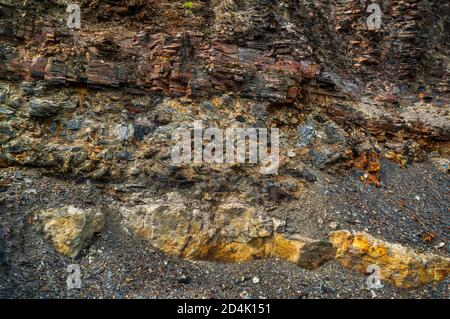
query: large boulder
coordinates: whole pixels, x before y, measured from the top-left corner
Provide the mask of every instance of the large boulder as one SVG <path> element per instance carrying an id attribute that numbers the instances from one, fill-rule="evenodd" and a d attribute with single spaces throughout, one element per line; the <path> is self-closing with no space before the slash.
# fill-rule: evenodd
<path id="1" fill-rule="evenodd" d="M 40 212 L 39 216 L 43 223 L 43 229 L 46 236 L 53 244 L 56 250 L 63 255 L 72 258 L 76 258 L 81 251 L 85 247 L 95 234 L 101 231 L 105 225 L 105 218 L 102 212 L 97 208 L 80 209 L 72 206 L 52 209 Z"/>
<path id="2" fill-rule="evenodd" d="M 56 115 L 61 107 L 58 103 L 51 101 L 37 98 L 33 98 L 29 103 L 29 112 L 30 116 L 41 118 L 50 117 Z"/>

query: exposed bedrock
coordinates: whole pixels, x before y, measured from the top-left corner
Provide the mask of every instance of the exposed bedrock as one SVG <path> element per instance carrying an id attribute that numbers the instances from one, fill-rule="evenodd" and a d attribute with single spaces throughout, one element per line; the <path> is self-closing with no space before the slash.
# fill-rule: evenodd
<path id="1" fill-rule="evenodd" d="M 119 214 L 123 229 L 136 236 L 146 239 L 150 244 L 164 252 L 189 259 L 228 262 L 243 262 L 256 259 L 279 258 L 292 262 L 305 269 L 314 270 L 328 262 L 334 261 L 349 269 L 363 273 L 367 273 L 369 265 L 375 265 L 381 268 L 381 279 L 399 287 L 410 288 L 444 280 L 450 269 L 450 259 L 432 254 L 417 253 L 409 248 L 379 240 L 366 233 L 341 230 L 331 232 L 328 238 L 318 240 L 285 232 L 285 221 L 272 218 L 241 202 L 230 200 L 216 208 L 213 214 L 189 209 L 175 197 L 170 205 L 159 203 L 131 207 L 113 208 L 105 208 L 108 214 Z M 58 252 L 72 258 L 76 257 L 96 232 L 100 232 L 104 225 L 103 213 L 91 209 L 83 210 L 71 206 L 42 212 L 37 215 L 44 221 L 43 231 L 52 242 Z"/>
<path id="2" fill-rule="evenodd" d="M 374 1 L 244 0 L 177 1 L 155 0 L 81 0 L 81 29 L 67 28 L 66 0 L 0 1 L 0 194 L 28 196 L 28 191 L 15 191 L 33 180 L 15 176 L 22 169 L 54 184 L 54 188 L 86 185 L 96 196 L 75 201 L 62 195 L 43 207 L 44 199 L 30 209 L 36 218 L 29 221 L 23 212 L 10 213 L 12 199 L 0 197 L 0 204 L 9 203 L 0 222 L 9 225 L 22 215 L 24 229 L 39 219 L 43 234 L 59 253 L 71 259 L 80 258 L 106 227 L 139 238 L 166 253 L 191 260 L 238 262 L 269 258 L 282 258 L 310 271 L 332 262 L 364 274 L 370 265 L 380 266 L 382 279 L 398 287 L 410 288 L 444 280 L 449 270 L 448 254 L 443 253 L 448 237 L 446 194 L 443 190 L 449 174 L 449 139 L 450 10 L 448 0 L 378 1 L 382 11 L 381 29 L 367 29 L 367 6 Z M 279 174 L 268 175 L 253 163 L 173 163 L 173 134 L 178 128 L 193 129 L 194 121 L 201 121 L 204 129 L 255 128 L 280 130 Z M 8 262 L 10 253 L 1 245 L 23 235 L 12 236 L 8 225 L 9 237 L 4 240 L 0 231 L 0 267 Z M 387 232 L 401 230 L 398 238 L 411 240 L 399 246 Z M 375 228 L 365 231 L 360 219 L 376 219 Z M 438 172 L 426 166 L 414 166 L 418 162 L 431 162 Z M 344 216 L 339 206 L 353 206 Z"/>

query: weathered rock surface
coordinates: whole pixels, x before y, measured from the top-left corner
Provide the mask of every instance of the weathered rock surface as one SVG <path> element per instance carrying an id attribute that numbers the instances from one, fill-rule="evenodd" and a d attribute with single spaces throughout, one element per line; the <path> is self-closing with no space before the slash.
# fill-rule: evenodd
<path id="1" fill-rule="evenodd" d="M 38 99 L 34 99 L 29 102 L 29 113 L 31 116 L 38 117 L 50 117 L 54 115 L 56 115 L 59 110 L 59 105 L 51 101 L 49 101 Z"/>
<path id="2" fill-rule="evenodd" d="M 365 273 L 369 265 L 373 264 L 379 266 L 381 270 L 381 275 L 383 279 L 398 286 L 406 288 L 416 287 L 436 281 L 440 281 L 445 279 L 450 270 L 450 260 L 436 255 L 429 255 L 416 253 L 410 249 L 401 246 L 397 244 L 392 244 L 378 240 L 371 236 L 365 233 L 352 233 L 348 231 L 338 231 L 330 234 L 330 239 L 337 252 L 336 255 L 336 260 L 345 267 Z"/>
<path id="3" fill-rule="evenodd" d="M 111 199 L 108 213 L 118 219 L 121 228 L 166 253 L 192 260 L 235 262 L 272 258 L 284 259 L 303 268 L 315 270 L 333 261 L 364 274 L 369 264 L 381 266 L 383 279 L 399 287 L 411 288 L 444 280 L 448 272 L 447 229 L 448 200 L 443 189 L 448 178 L 450 128 L 449 107 L 449 1 L 381 1 L 382 23 L 380 30 L 369 30 L 366 24 L 368 1 L 253 0 L 193 1 L 192 8 L 183 7 L 183 1 L 153 0 L 125 1 L 78 0 L 82 11 L 82 29 L 74 30 L 66 28 L 66 0 L 0 0 L 0 168 L 6 172 L 27 169 L 58 178 L 58 186 L 67 182 L 86 183 Z M 264 176 L 256 164 L 213 164 L 175 165 L 171 159 L 172 134 L 178 127 L 190 128 L 195 120 L 202 120 L 205 128 L 279 128 L 281 138 L 279 175 Z M 44 232 L 59 253 L 71 258 L 79 257 L 106 220 L 100 208 L 78 209 L 100 205 L 101 196 L 75 201 L 62 195 L 61 208 L 46 210 L 39 206 L 42 200 L 36 200 Z M 419 181 L 408 171 L 398 185 L 391 180 L 404 175 L 393 171 L 391 165 L 407 170 L 416 162 L 432 162 L 442 174 L 438 176 L 424 170 Z M 15 193 L 16 184 L 27 186 L 29 181 L 14 176 L 0 181 L 0 195 L 33 197 L 33 189 Z M 16 219 L 2 203 L 14 201 L 0 197 L 5 225 L 15 224 Z M 382 236 L 382 241 L 365 234 L 338 230 L 343 227 Z M 399 237 L 414 249 L 392 245 Z M 419 195 L 415 191 L 429 185 L 433 186 Z M 363 222 L 375 216 L 374 226 Z M 415 248 L 427 248 L 426 255 Z M 389 236 L 393 228 L 398 234 Z M 427 205 L 421 203 L 427 195 Z"/>
<path id="4" fill-rule="evenodd" d="M 87 245 L 94 235 L 102 230 L 105 224 L 105 220 L 104 216 L 100 210 L 95 208 L 81 209 L 71 206 L 58 208 L 43 211 L 38 213 L 38 218 L 43 221 L 43 230 L 46 237 L 51 240 L 56 250 L 65 256 L 72 258 L 76 258 L 82 250 Z"/>
<path id="5" fill-rule="evenodd" d="M 444 280 L 450 270 L 450 259 L 440 256 L 417 253 L 408 248 L 376 239 L 365 233 L 353 233 L 343 230 L 331 232 L 327 240 L 316 240 L 297 234 L 289 234 L 285 232 L 285 221 L 267 218 L 245 204 L 230 200 L 225 204 L 219 206 L 212 216 L 195 209 L 191 210 L 172 199 L 171 205 L 157 204 L 140 206 L 120 209 L 120 213 L 124 220 L 124 226 L 138 236 L 148 240 L 155 247 L 167 253 L 190 259 L 236 262 L 240 262 L 273 257 L 284 259 L 294 263 L 303 268 L 311 270 L 316 269 L 330 261 L 335 261 L 349 269 L 365 273 L 370 265 L 376 265 L 382 269 L 381 275 L 383 280 L 399 287 L 407 288 L 416 287 Z"/>
<path id="6" fill-rule="evenodd" d="M 68 30 L 61 18 L 65 13 L 64 2 L 45 2 L 29 1 L 26 6 L 5 2 L 0 3 L 3 24 L 1 35 L 5 40 L 0 48 L 0 76 L 6 89 L 1 98 L 11 107 L 1 113 L 0 138 L 5 145 L 0 151 L 0 166 L 21 165 L 45 167 L 54 171 L 102 179 L 123 177 L 131 168 L 121 169 L 114 164 L 116 158 L 124 165 L 143 166 L 142 158 L 163 149 L 161 144 L 150 152 L 147 141 L 168 144 L 156 137 L 159 126 L 170 131 L 182 123 L 196 118 L 198 103 L 203 116 L 231 125 L 231 119 L 253 125 L 281 127 L 286 135 L 296 135 L 299 145 L 284 143 L 284 148 L 307 147 L 301 159 L 322 170 L 332 166 L 352 167 L 363 156 L 385 157 L 404 165 L 411 161 L 424 160 L 432 150 L 448 157 L 449 126 L 447 97 L 449 88 L 443 87 L 449 69 L 435 67 L 447 60 L 445 46 L 435 48 L 434 43 L 442 42 L 449 37 L 439 26 L 448 24 L 448 17 L 442 14 L 449 6 L 443 1 L 432 4 L 409 1 L 407 5 L 395 3 L 383 4 L 383 28 L 375 32 L 366 30 L 363 18 L 368 1 L 357 4 L 346 1 L 336 4 L 302 1 L 196 2 L 193 10 L 186 11 L 181 4 L 171 4 L 167 1 L 147 1 L 141 4 L 109 2 L 99 3 L 86 0 L 82 2 L 83 27 L 80 31 Z M 379 170 L 356 164 L 365 180 L 380 187 Z M 314 117 L 330 123 L 319 124 L 325 132 L 311 128 Z M 332 123 L 344 130 L 330 138 Z M 422 84 L 427 69 L 433 73 L 425 88 Z M 142 18 L 156 17 L 142 30 Z M 107 17 L 121 23 L 101 25 Z M 53 118 L 52 122 L 34 123 L 36 119 Z M 427 35 L 423 42 L 410 40 L 420 35 Z M 48 13 L 50 3 L 56 6 L 54 16 Z M 126 145 L 114 145 L 114 137 Z M 422 10 L 437 19 L 425 18 Z M 29 113 L 20 108 L 28 103 Z M 164 98 L 164 105 L 153 110 Z M 391 108 L 394 94 L 396 107 Z M 391 151 L 392 143 L 400 146 Z M 349 58 L 339 52 L 350 52 Z M 237 99 L 230 103 L 230 95 Z M 110 91 L 104 94 L 97 89 Z M 221 100 L 226 95 L 228 103 Z"/>

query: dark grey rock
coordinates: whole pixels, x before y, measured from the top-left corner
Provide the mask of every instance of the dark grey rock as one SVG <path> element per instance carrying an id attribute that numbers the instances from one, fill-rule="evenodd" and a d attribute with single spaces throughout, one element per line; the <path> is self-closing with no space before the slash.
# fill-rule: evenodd
<path id="1" fill-rule="evenodd" d="M 10 102 L 9 100 L 8 106 L 12 108 L 17 109 L 21 108 L 24 103 L 22 99 L 23 98 L 13 98 L 15 99 L 10 99 Z"/>
<path id="2" fill-rule="evenodd" d="M 61 104 L 61 108 L 65 110 L 63 111 L 68 111 L 72 112 L 75 111 L 79 104 L 79 101 L 76 99 L 71 99 L 66 101 Z"/>
<path id="3" fill-rule="evenodd" d="M 159 113 L 154 116 L 154 122 L 159 125 L 166 125 L 171 123 L 172 121 L 172 115 L 170 110 L 167 109 Z"/>
<path id="4" fill-rule="evenodd" d="M 333 90 L 338 90 L 342 88 L 343 87 L 343 83 L 340 77 L 336 74 L 329 72 L 324 72 L 322 73 L 321 73 L 317 80 L 318 85 L 323 88 Z"/>
<path id="5" fill-rule="evenodd" d="M 324 169 L 326 165 L 330 165 L 339 162 L 343 157 L 343 153 L 340 151 L 336 151 L 331 147 L 327 147 L 325 145 L 318 149 L 312 149 L 309 153 L 310 156 L 312 161 L 312 164 L 316 167 L 320 169 Z"/>
<path id="6" fill-rule="evenodd" d="M 311 182 L 315 182 L 317 181 L 317 177 L 310 171 L 307 169 L 306 169 L 302 171 L 302 177 L 308 181 Z"/>
<path id="7" fill-rule="evenodd" d="M 58 103 L 52 101 L 35 98 L 36 99 L 32 99 L 29 103 L 29 112 L 31 116 L 41 118 L 49 117 L 53 116 L 57 114 L 61 107 Z"/>
<path id="8" fill-rule="evenodd" d="M 56 121 L 52 121 L 48 129 L 49 132 L 53 134 L 57 131 L 57 123 Z"/>
<path id="9" fill-rule="evenodd" d="M 7 94 L 4 92 L 0 91 L 0 103 L 5 103 L 7 99 Z"/>
<path id="10" fill-rule="evenodd" d="M 25 96 L 31 96 L 35 95 L 36 88 L 35 87 L 35 83 L 31 82 L 24 82 L 20 85 L 20 89 Z"/>
<path id="11" fill-rule="evenodd" d="M 315 150 L 311 150 L 309 154 L 311 156 L 313 165 L 318 168 L 323 169 L 327 160 L 327 154 L 325 154 L 321 152 Z"/>
<path id="12" fill-rule="evenodd" d="M 69 120 L 65 125 L 65 127 L 70 130 L 75 130 L 73 131 L 79 130 L 82 126 L 82 120 L 80 119 Z"/>
<path id="13" fill-rule="evenodd" d="M 213 112 L 215 111 L 215 106 L 211 103 L 207 101 L 202 101 L 200 105 L 202 109 L 206 111 Z"/>
<path id="14" fill-rule="evenodd" d="M 134 158 L 133 154 L 130 153 L 130 152 L 122 150 L 118 154 L 118 159 L 124 161 L 132 161 Z"/>
<path id="15" fill-rule="evenodd" d="M 316 133 L 314 125 L 309 123 L 307 123 L 298 127 L 299 138 L 298 147 L 305 147 L 311 145 L 313 139 Z"/>
<path id="16" fill-rule="evenodd" d="M 250 111 L 252 116 L 255 118 L 257 123 L 260 123 L 257 125 L 264 125 L 267 120 L 268 114 L 268 104 L 264 103 L 252 103 L 250 107 Z"/>
<path id="17" fill-rule="evenodd" d="M 0 125 L 0 142 L 5 142 L 12 138 L 14 136 L 14 132 L 11 128 L 6 125 L 8 124 L 3 124 L 5 125 Z"/>
<path id="18" fill-rule="evenodd" d="M 280 170 L 281 175 L 282 174 L 287 174 L 291 176 L 296 178 L 300 178 L 305 179 L 310 182 L 315 182 L 317 181 L 317 177 L 309 170 L 305 168 L 293 169 L 295 168 L 284 168 Z"/>
<path id="19" fill-rule="evenodd" d="M 326 138 L 326 143 L 330 144 L 334 144 L 339 143 L 343 141 L 343 136 L 342 136 L 337 128 L 331 125 L 327 125 L 325 128 Z"/>
<path id="20" fill-rule="evenodd" d="M 136 139 L 136 140 L 141 141 L 143 140 L 145 136 L 149 135 L 151 132 L 155 130 L 155 126 L 136 124 L 138 125 L 134 125 L 134 135 Z"/>
<path id="21" fill-rule="evenodd" d="M 182 275 L 178 278 L 178 282 L 183 284 L 187 284 L 191 283 L 191 278 L 185 275 Z"/>
<path id="22" fill-rule="evenodd" d="M 27 149 L 27 147 L 23 145 L 17 144 L 19 145 L 13 145 L 9 146 L 6 148 L 7 152 L 11 153 L 12 154 L 19 154 L 25 152 Z"/>
<path id="23" fill-rule="evenodd" d="M 329 72 L 324 72 L 318 77 L 317 82 L 320 87 L 327 90 L 335 92 L 339 95 L 346 96 L 350 96 L 356 99 L 360 97 L 361 92 L 359 87 L 355 84 L 349 81 L 343 80 L 336 74 Z"/>

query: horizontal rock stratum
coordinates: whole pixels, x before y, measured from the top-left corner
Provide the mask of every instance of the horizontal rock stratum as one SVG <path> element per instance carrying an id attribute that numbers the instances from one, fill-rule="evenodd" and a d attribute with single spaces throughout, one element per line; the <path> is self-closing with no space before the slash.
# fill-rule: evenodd
<path id="1" fill-rule="evenodd" d="M 106 210 L 120 215 L 123 227 L 137 236 L 148 240 L 151 245 L 167 253 L 190 259 L 210 261 L 233 262 L 244 262 L 257 259 L 272 258 L 282 258 L 306 269 L 313 270 L 329 262 L 335 261 L 346 268 L 366 274 L 370 264 L 380 267 L 382 280 L 402 288 L 412 288 L 444 280 L 450 270 L 450 259 L 436 255 L 417 253 L 409 248 L 379 240 L 366 233 L 342 230 L 331 232 L 328 239 L 317 240 L 301 236 L 300 234 L 288 235 L 283 232 L 283 221 L 266 218 L 242 203 L 229 203 L 219 207 L 213 218 L 199 211 L 189 211 L 182 205 L 173 202 L 171 206 L 159 204 L 122 208 L 118 211 L 110 208 Z M 73 206 L 45 211 L 39 214 L 44 219 L 44 233 L 52 242 L 58 252 L 72 258 L 76 257 L 95 233 L 100 232 L 104 224 L 103 214 L 92 209 L 83 210 Z"/>

